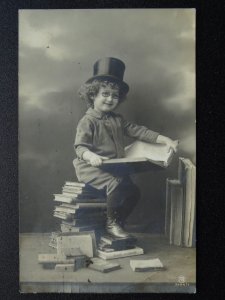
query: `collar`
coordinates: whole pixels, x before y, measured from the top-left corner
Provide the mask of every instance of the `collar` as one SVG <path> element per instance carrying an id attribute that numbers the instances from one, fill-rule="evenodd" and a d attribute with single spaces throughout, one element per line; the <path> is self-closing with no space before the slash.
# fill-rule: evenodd
<path id="1" fill-rule="evenodd" d="M 102 113 L 97 111 L 92 108 L 89 108 L 86 112 L 86 114 L 96 118 L 98 119 L 102 119 L 106 116 L 110 116 L 114 113 L 110 112 L 106 113 Z"/>

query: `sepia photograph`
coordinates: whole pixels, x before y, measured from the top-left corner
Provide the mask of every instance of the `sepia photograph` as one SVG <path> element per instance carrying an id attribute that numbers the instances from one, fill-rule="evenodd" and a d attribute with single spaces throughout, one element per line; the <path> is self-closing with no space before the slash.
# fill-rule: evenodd
<path id="1" fill-rule="evenodd" d="M 19 119 L 19 278 L 21 293 L 196 293 L 196 63 L 195 59 L 196 11 L 190 8 L 140 9 L 106 9 L 19 9 L 18 16 L 19 97 L 18 101 Z"/>

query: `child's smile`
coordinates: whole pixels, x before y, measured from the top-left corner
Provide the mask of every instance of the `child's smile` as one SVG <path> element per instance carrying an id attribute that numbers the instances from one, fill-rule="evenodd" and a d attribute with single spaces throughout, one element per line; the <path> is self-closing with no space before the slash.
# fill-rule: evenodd
<path id="1" fill-rule="evenodd" d="M 95 96 L 94 101 L 94 109 L 99 112 L 106 112 L 113 111 L 117 106 L 119 102 L 119 90 L 117 89 L 113 89 L 109 87 L 101 87 L 97 95 Z"/>

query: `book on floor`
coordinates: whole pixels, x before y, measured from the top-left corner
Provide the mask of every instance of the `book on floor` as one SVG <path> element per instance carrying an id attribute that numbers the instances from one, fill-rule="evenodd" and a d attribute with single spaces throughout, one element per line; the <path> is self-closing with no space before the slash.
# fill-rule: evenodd
<path id="1" fill-rule="evenodd" d="M 91 262 L 88 267 L 90 269 L 104 273 L 107 273 L 115 270 L 120 269 L 120 265 L 118 263 L 106 262 L 98 258 L 93 258 L 91 261 Z"/>
<path id="2" fill-rule="evenodd" d="M 79 247 L 79 249 L 81 252 L 89 257 L 91 257 L 95 256 L 96 252 L 96 240 L 95 235 L 93 231 L 89 231 L 91 232 L 73 233 L 63 233 L 59 236 L 57 238 L 57 254 L 60 255 L 64 255 L 65 251 L 65 249 L 70 249 L 75 247 Z"/>
<path id="3" fill-rule="evenodd" d="M 130 260 L 130 265 L 133 271 L 138 272 L 151 271 L 162 270 L 165 268 L 160 260 L 161 259 L 156 258 L 154 259 L 141 259 L 133 260 L 135 259 Z"/>

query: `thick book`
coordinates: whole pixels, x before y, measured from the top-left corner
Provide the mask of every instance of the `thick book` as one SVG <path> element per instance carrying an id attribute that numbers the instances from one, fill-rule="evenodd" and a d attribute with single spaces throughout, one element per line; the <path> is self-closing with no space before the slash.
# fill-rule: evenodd
<path id="1" fill-rule="evenodd" d="M 166 200 L 165 217 L 165 233 L 166 237 L 170 238 L 171 224 L 171 202 L 172 188 L 175 186 L 181 186 L 181 183 L 179 179 L 171 179 L 167 178 L 166 183 Z"/>
<path id="2" fill-rule="evenodd" d="M 97 250 L 97 253 L 99 257 L 105 260 L 108 260 L 113 259 L 126 257 L 131 256 L 139 255 L 144 254 L 144 253 L 143 249 L 139 247 L 134 247 L 136 248 L 124 250 L 111 252 L 106 252 L 99 250 Z"/>
<path id="3" fill-rule="evenodd" d="M 120 168 L 125 168 L 125 172 L 127 171 L 128 173 L 151 170 L 159 170 L 168 167 L 172 160 L 174 152 L 171 148 L 168 152 L 168 147 L 163 144 L 156 144 L 148 143 L 140 141 L 136 141 L 125 148 L 125 158 L 119 158 L 104 160 L 102 166 L 103 169 L 108 169 L 113 172 L 113 171 L 117 172 L 124 171 Z"/>
<path id="4" fill-rule="evenodd" d="M 89 257 L 92 257 L 96 255 L 96 239 L 94 231 L 88 231 L 86 232 L 81 232 L 83 233 L 77 232 L 78 233 L 72 232 L 74 233 L 70 232 L 61 233 L 61 234 L 57 239 L 57 254 L 59 255 L 63 255 L 65 251 L 65 249 L 71 249 L 78 246 L 81 252 Z"/>
<path id="5" fill-rule="evenodd" d="M 137 241 L 138 240 L 134 237 L 117 238 L 112 237 L 112 236 L 105 235 L 101 237 L 101 241 L 105 243 L 114 247 L 114 246 L 119 245 L 134 245 Z"/>
<path id="6" fill-rule="evenodd" d="M 183 187 L 181 183 L 177 184 L 172 183 L 171 186 L 171 214 L 170 235 L 170 244 L 173 244 L 178 246 L 182 246 L 183 242 L 183 217 L 184 213 L 183 196 Z"/>
<path id="7" fill-rule="evenodd" d="M 195 246 L 196 214 L 196 168 L 195 166 L 189 159 L 185 158 L 179 158 L 179 169 L 178 176 L 179 174 L 179 179 L 183 185 L 184 201 L 184 211 L 185 209 L 184 218 L 184 225 L 183 242 L 184 246 L 188 247 L 192 247 Z"/>
<path id="8" fill-rule="evenodd" d="M 80 226 L 74 226 L 63 224 L 59 225 L 61 226 L 61 230 L 63 233 L 66 232 L 74 232 L 74 233 L 78 232 L 93 231 L 91 230 L 95 231 L 95 230 L 104 228 L 105 227 L 101 224 L 96 224 Z"/>
<path id="9" fill-rule="evenodd" d="M 133 244 L 125 244 L 127 243 L 122 244 L 118 244 L 110 245 L 100 240 L 100 242 L 98 244 L 98 249 L 100 250 L 109 252 L 123 250 L 136 248 L 134 247 L 137 245 Z"/>
<path id="10" fill-rule="evenodd" d="M 93 258 L 91 261 L 91 265 L 90 263 L 89 268 L 90 269 L 104 273 L 107 273 L 115 270 L 120 269 L 120 265 L 117 263 L 111 263 L 100 260 L 102 259 L 97 258 Z"/>

